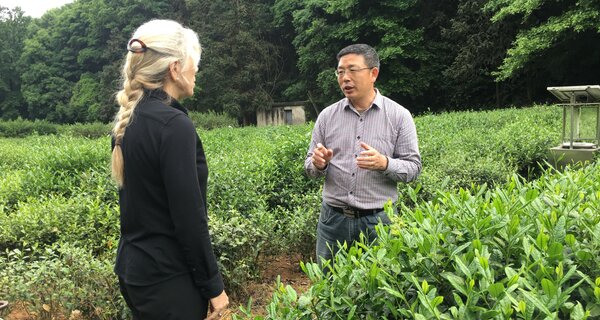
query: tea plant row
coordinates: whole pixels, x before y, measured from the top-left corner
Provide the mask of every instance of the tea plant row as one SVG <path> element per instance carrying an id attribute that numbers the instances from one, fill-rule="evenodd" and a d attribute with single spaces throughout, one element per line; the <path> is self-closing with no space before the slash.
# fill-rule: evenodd
<path id="1" fill-rule="evenodd" d="M 76 309 L 95 319 L 123 318 L 126 314 L 111 267 L 118 238 L 118 213 L 117 190 L 111 181 L 108 167 L 110 152 L 110 137 L 88 138 L 65 131 L 61 134 L 0 139 L 0 266 L 0 297 L 26 303 L 32 312 L 49 315 L 67 314 Z M 245 297 L 244 284 L 258 275 L 258 257 L 263 254 L 300 253 L 308 261 L 313 254 L 315 228 L 320 200 L 320 181 L 306 179 L 302 167 L 310 138 L 311 124 L 301 126 L 224 128 L 200 132 L 209 162 L 209 202 L 210 226 L 214 244 L 227 285 L 237 298 Z M 439 193 L 486 182 L 490 188 L 505 183 L 513 173 L 523 173 L 532 178 L 542 174 L 537 163 L 545 159 L 547 148 L 558 143 L 560 112 L 552 107 L 536 106 L 531 108 L 478 112 L 464 112 L 416 117 L 424 168 L 418 183 L 399 187 L 400 203 L 409 209 L 439 198 Z"/>

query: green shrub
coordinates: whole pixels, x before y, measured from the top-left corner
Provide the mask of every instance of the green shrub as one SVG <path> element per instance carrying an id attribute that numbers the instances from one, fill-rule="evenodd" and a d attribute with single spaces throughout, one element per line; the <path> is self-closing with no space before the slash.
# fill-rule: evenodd
<path id="1" fill-rule="evenodd" d="M 209 130 L 217 128 L 231 128 L 238 127 L 238 123 L 236 119 L 224 113 L 218 113 L 210 110 L 207 112 L 189 112 L 189 115 L 196 128 L 200 129 Z"/>
<path id="2" fill-rule="evenodd" d="M 82 319 L 130 319 L 129 311 L 120 294 L 116 276 L 113 271 L 114 256 L 96 256 L 86 249 L 70 244 L 63 243 L 54 245 L 43 249 L 34 247 L 21 250 L 16 249 L 0 253 L 0 290 L 3 294 L 2 298 L 14 302 L 18 301 L 25 303 L 28 314 L 35 319 L 70 319 L 72 315 L 79 314 Z"/>
<path id="3" fill-rule="evenodd" d="M 7 249 L 23 249 L 29 246 L 48 247 L 58 242 L 76 244 L 81 247 L 87 248 L 98 254 L 107 251 L 112 252 L 115 248 L 113 239 L 119 232 L 119 222 L 118 209 L 114 203 L 106 203 L 100 199 L 83 195 L 79 195 L 71 198 L 66 198 L 59 196 L 42 197 L 37 199 L 30 199 L 26 202 L 21 202 L 13 211 L 0 213 L 0 251 Z"/>
<path id="4" fill-rule="evenodd" d="M 112 128 L 112 124 L 108 124 L 99 122 L 92 123 L 78 123 L 58 126 L 58 131 L 60 134 L 74 136 L 79 137 L 94 138 L 92 139 L 99 138 L 109 136 L 111 132 Z"/>
<path id="5" fill-rule="evenodd" d="M 243 216 L 240 212 L 232 211 L 225 214 L 216 213 L 210 220 L 210 229 L 212 240 L 213 248 L 218 259 L 220 270 L 223 276 L 228 293 L 233 297 L 238 298 L 247 296 L 246 287 L 248 281 L 254 279 L 259 275 L 258 262 L 259 255 L 262 253 L 266 243 L 270 238 L 266 226 L 272 224 L 272 215 L 264 211 L 257 210 L 247 216 Z"/>
<path id="6" fill-rule="evenodd" d="M 595 165 L 578 171 L 570 171 L 563 174 L 547 171 L 538 181 L 526 182 L 515 176 L 506 184 L 493 189 L 482 186 L 450 192 L 439 191 L 431 201 L 418 203 L 414 208 L 402 207 L 401 215 L 394 217 L 392 227 L 379 227 L 377 244 L 370 246 L 362 242 L 340 251 L 329 274 L 324 274 L 315 263 L 302 265 L 313 285 L 300 296 L 290 287 L 283 287 L 280 283 L 267 310 L 267 319 L 399 319 L 460 319 L 515 318 L 530 319 L 561 318 L 584 319 L 600 317 L 600 227 L 600 217 L 597 213 L 600 206 L 600 165 Z"/>
<path id="7" fill-rule="evenodd" d="M 25 138 L 0 140 L 0 179 L 0 204 L 13 206 L 18 201 L 25 201 L 27 197 L 36 197 L 55 194 L 66 196 L 73 194 L 82 193 L 90 194 L 92 192 L 106 200 L 116 201 L 116 189 L 110 179 L 108 164 L 110 153 L 110 144 L 108 138 L 92 140 L 86 138 L 66 136 L 30 136 Z"/>
<path id="8" fill-rule="evenodd" d="M 301 253 L 306 260 L 313 256 L 316 225 L 320 205 L 322 179 L 308 179 L 303 172 L 303 165 L 310 139 L 312 124 L 297 126 L 228 128 L 223 127 L 205 131 L 203 124 L 198 126 L 209 166 L 208 204 L 213 242 L 226 283 L 242 296 L 245 283 L 259 274 L 257 256 L 263 254 Z M 25 256 L 22 260 L 42 266 L 48 259 L 48 268 L 72 268 L 72 264 L 64 264 L 59 253 L 45 259 L 42 253 L 47 248 L 55 252 L 66 243 L 79 247 L 92 257 L 108 264 L 104 259 L 113 252 L 118 233 L 117 190 L 109 177 L 110 138 L 102 133 L 103 124 L 75 125 L 58 127 L 59 135 L 0 139 L 0 247 L 11 252 L 17 249 Z M 416 118 L 423 161 L 423 173 L 417 182 L 399 186 L 401 212 L 423 211 L 424 200 L 431 200 L 436 211 L 454 199 L 440 196 L 460 187 L 467 189 L 485 183 L 493 189 L 506 183 L 515 172 L 525 172 L 543 158 L 547 148 L 558 142 L 558 132 L 552 132 L 559 120 L 554 108 L 538 106 L 533 108 L 431 115 Z M 410 270 L 416 265 L 425 265 L 438 274 L 455 269 L 454 260 L 446 256 L 433 234 L 450 229 L 448 218 L 473 211 L 492 215 L 489 203 L 484 208 L 464 206 L 459 213 L 437 215 L 428 222 L 435 229 L 428 229 L 403 216 L 397 226 L 411 224 L 412 229 L 401 230 L 420 238 L 410 239 L 413 252 L 433 246 L 441 251 L 428 256 L 426 250 L 407 262 L 396 257 Z M 479 224 L 461 221 L 461 226 L 451 226 L 455 233 L 444 234 L 450 246 L 467 246 L 479 230 Z M 580 255 L 579 266 L 589 268 L 598 262 L 588 247 L 577 251 Z M 442 294 L 453 289 L 439 279 L 430 279 L 421 274 L 415 274 L 419 284 L 424 278 Z M 364 248 L 355 253 L 375 257 L 386 254 L 375 251 L 367 253 Z M 364 269 L 371 265 L 360 262 L 355 269 L 365 279 Z M 35 305 L 39 302 L 22 296 L 14 298 Z M 272 312 L 291 305 L 274 303 Z M 105 294 L 105 301 L 111 301 L 109 293 L 98 292 L 95 299 Z M 280 298 L 287 299 L 289 291 L 279 290 Z M 455 297 L 443 295 L 446 303 Z M 35 288 L 36 299 L 43 291 Z M 505 220 L 493 220 L 499 227 Z M 107 314 L 114 315 L 119 312 L 112 309 Z M 417 294 L 417 287 L 411 287 L 412 293 Z M 435 263 L 441 263 L 447 269 L 442 269 Z M 487 247 L 493 258 L 496 253 Z"/>
<path id="9" fill-rule="evenodd" d="M 38 120 L 32 121 L 20 119 L 8 121 L 0 121 L 0 137 L 23 137 L 34 134 L 42 135 L 55 134 L 57 133 L 57 125 L 56 125 L 44 120 Z"/>

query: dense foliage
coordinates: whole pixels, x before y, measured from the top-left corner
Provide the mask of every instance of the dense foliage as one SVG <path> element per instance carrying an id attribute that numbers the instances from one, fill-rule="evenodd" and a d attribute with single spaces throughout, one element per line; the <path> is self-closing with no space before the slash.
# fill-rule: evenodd
<path id="1" fill-rule="evenodd" d="M 325 275 L 315 263 L 302 265 L 313 284 L 305 293 L 298 295 L 293 288 L 279 284 L 271 303 L 267 308 L 268 316 L 253 319 L 539 319 L 584 319 L 600 317 L 600 215 L 600 166 L 596 165 L 580 170 L 555 173 L 550 170 L 536 180 L 528 182 L 515 175 L 506 184 L 490 189 L 483 185 L 452 191 L 439 191 L 431 201 L 417 203 L 412 209 L 403 205 L 390 228 L 378 229 L 378 244 L 371 246 L 360 243 L 339 252 L 329 275 Z"/>
<path id="2" fill-rule="evenodd" d="M 552 97 L 544 90 L 547 86 L 596 84 L 600 65 L 600 9 L 598 1 L 582 0 L 575 1 L 469 0 L 449 1 L 399 0 L 374 2 L 365 0 L 235 0 L 148 1 L 77 0 L 35 19 L 26 16 L 18 9 L 0 8 L 0 119 L 40 119 L 61 123 L 109 121 L 117 110 L 113 98 L 119 86 L 119 69 L 125 54 L 125 44 L 133 30 L 143 22 L 153 18 L 175 19 L 197 31 L 205 50 L 200 69 L 196 95 L 183 103 L 191 110 L 225 112 L 243 124 L 255 123 L 255 111 L 271 108 L 273 101 L 308 101 L 309 110 L 320 109 L 340 97 L 332 71 L 335 64 L 335 55 L 343 46 L 357 42 L 367 42 L 380 51 L 382 66 L 378 85 L 382 92 L 417 113 L 457 110 L 464 106 L 473 106 L 479 109 L 548 101 Z"/>
<path id="3" fill-rule="evenodd" d="M 56 127 L 57 133 L 49 135 L 34 134 L 19 138 L 0 138 L 0 266 L 0 295 L 5 299 L 25 302 L 29 311 L 47 319 L 79 310 L 89 319 L 126 319 L 126 309 L 120 298 L 112 268 L 118 235 L 118 215 L 117 190 L 110 180 L 108 168 L 110 141 L 107 135 L 91 138 L 79 133 L 86 131 L 70 125 Z M 311 124 L 301 126 L 225 128 L 198 131 L 206 149 L 209 168 L 209 187 L 208 192 L 211 234 L 228 289 L 238 301 L 247 295 L 244 284 L 258 275 L 258 258 L 262 255 L 296 252 L 303 255 L 306 262 L 312 258 L 322 181 L 305 178 L 303 171 L 303 162 L 310 139 Z M 424 166 L 422 178 L 414 184 L 399 187 L 401 212 L 422 206 L 429 201 L 440 202 L 440 192 L 486 183 L 490 188 L 504 185 L 513 174 L 520 172 L 534 177 L 539 175 L 536 162 L 544 159 L 547 148 L 559 142 L 560 111 L 554 107 L 538 106 L 532 108 L 479 112 L 462 112 L 416 117 Z"/>
<path id="4" fill-rule="evenodd" d="M 73 136 L 81 136 L 91 138 L 97 138 L 109 135 L 112 128 L 112 123 L 108 124 L 99 122 L 87 123 L 77 123 L 66 125 L 62 125 L 49 122 L 45 120 L 36 120 L 32 121 L 19 118 L 18 119 L 0 122 L 0 137 L 7 137 L 11 138 L 18 137 L 23 137 L 34 134 L 38 135 L 61 134 L 65 134 Z M 196 128 L 207 130 L 224 127 L 238 127 L 237 120 L 226 114 L 210 111 L 205 113 L 197 112 L 189 112 L 189 115 Z"/>

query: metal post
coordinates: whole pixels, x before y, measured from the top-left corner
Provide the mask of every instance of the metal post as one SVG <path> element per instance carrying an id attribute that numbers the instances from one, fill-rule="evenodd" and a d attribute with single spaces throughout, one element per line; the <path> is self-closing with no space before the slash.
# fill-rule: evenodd
<path id="1" fill-rule="evenodd" d="M 563 105 L 563 117 L 562 130 L 561 147 L 564 145 L 566 132 L 566 122 L 567 110 L 567 106 L 565 105 Z"/>
<path id="2" fill-rule="evenodd" d="M 597 119 L 596 128 L 596 140 L 595 144 L 597 147 L 600 142 L 600 105 L 597 105 L 596 108 L 596 115 Z"/>
<path id="3" fill-rule="evenodd" d="M 571 123 L 570 145 L 570 149 L 573 149 L 574 134 L 575 128 L 574 130 L 575 122 L 575 118 L 574 120 L 575 114 L 574 105 L 576 101 L 575 94 L 571 94 L 570 100 L 571 106 L 570 104 L 571 112 Z"/>
<path id="4" fill-rule="evenodd" d="M 570 134 L 569 149 L 573 149 L 574 131 L 574 108 L 571 104 L 570 109 L 571 113 L 570 126 Z"/>

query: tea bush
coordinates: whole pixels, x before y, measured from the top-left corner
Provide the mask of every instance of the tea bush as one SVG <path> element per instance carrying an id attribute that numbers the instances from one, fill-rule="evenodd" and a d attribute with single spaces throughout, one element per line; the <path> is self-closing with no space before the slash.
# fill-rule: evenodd
<path id="1" fill-rule="evenodd" d="M 110 138 L 101 133 L 97 139 L 95 133 L 105 129 L 99 124 L 62 126 L 58 128 L 58 135 L 0 139 L 0 248 L 1 264 L 9 263 L 10 268 L 0 270 L 0 276 L 5 286 L 0 286 L 2 298 L 26 303 L 39 312 L 39 297 L 49 293 L 43 287 L 19 285 L 8 289 L 6 283 L 30 283 L 35 276 L 58 295 L 69 297 L 70 279 L 46 279 L 62 272 L 67 273 L 79 263 L 101 269 L 97 278 L 92 272 L 80 274 L 80 279 L 87 277 L 90 284 L 99 278 L 113 286 L 116 279 L 108 267 L 113 261 L 118 232 L 118 214 L 117 189 L 109 178 Z M 306 261 L 314 255 L 315 229 L 320 206 L 322 180 L 304 177 L 303 166 L 313 124 L 298 126 L 199 129 L 209 165 L 208 207 L 213 244 L 229 291 L 243 296 L 245 283 L 259 274 L 257 257 L 262 254 L 301 253 Z M 529 172 L 544 155 L 547 148 L 558 142 L 558 132 L 554 133 L 561 114 L 551 107 L 537 106 L 532 108 L 430 115 L 416 118 L 423 161 L 423 173 L 417 182 L 399 186 L 401 212 L 415 210 L 428 201 L 441 205 L 441 194 L 463 187 L 487 183 L 491 188 L 504 184 L 515 172 Z M 115 302 L 113 294 L 118 288 L 110 287 L 80 297 L 79 304 L 68 302 L 64 305 L 49 307 L 55 317 L 66 317 L 76 308 L 92 315 L 100 300 L 105 301 L 106 314 L 116 319 L 123 318 L 122 302 Z M 428 256 L 425 251 L 409 262 L 410 267 L 422 264 L 442 273 L 453 268 L 453 260 L 440 253 Z M 473 235 L 463 232 L 448 234 L 447 239 L 456 238 L 466 247 Z M 449 228 L 440 226 L 421 236 L 433 246 L 435 238 L 429 239 L 433 232 Z M 63 249 L 82 261 L 65 262 Z M 473 233 L 484 232 L 475 225 L 467 229 Z M 270 308 L 289 307 L 295 304 L 275 304 Z M 447 269 L 436 269 L 436 263 L 442 261 Z M 437 286 L 439 279 L 426 279 L 431 284 Z M 407 221 L 398 220 L 398 226 L 406 225 Z M 596 260 L 580 260 L 591 265 Z M 420 282 L 426 276 L 418 274 Z M 454 290 L 446 285 L 443 290 Z"/>
<path id="2" fill-rule="evenodd" d="M 98 198 L 94 198 L 84 195 L 78 195 L 68 198 L 53 195 L 48 197 L 35 198 L 25 202 L 20 202 L 13 212 L 0 212 L 0 251 L 7 249 L 18 249 L 23 250 L 30 246 L 43 247 L 50 246 L 56 242 L 73 244 L 88 249 L 97 254 L 115 250 L 112 238 L 118 234 L 118 207 L 113 203 L 105 202 Z"/>
<path id="3" fill-rule="evenodd" d="M 422 157 L 423 171 L 420 178 L 422 189 L 420 197 L 428 200 L 439 187 L 449 189 L 462 187 L 467 189 L 473 183 L 486 183 L 490 185 L 505 183 L 512 173 L 526 174 L 530 172 L 534 173 L 538 171 L 538 163 L 545 161 L 549 148 L 560 143 L 561 111 L 551 106 L 535 106 L 530 108 L 471 112 L 457 112 L 423 116 L 415 118 L 419 139 L 419 145 Z"/>
<path id="4" fill-rule="evenodd" d="M 224 113 L 218 113 L 210 110 L 207 112 L 189 112 L 189 115 L 196 128 L 200 128 L 205 130 L 209 130 L 217 128 L 233 128 L 238 127 L 238 120 Z"/>
<path id="5" fill-rule="evenodd" d="M 547 172 L 536 181 L 528 182 L 514 175 L 505 185 L 490 189 L 484 185 L 456 191 L 438 192 L 432 200 L 418 204 L 413 208 L 402 206 L 401 214 L 393 217 L 392 227 L 378 228 L 378 244 L 369 246 L 362 242 L 340 251 L 327 275 L 315 264 L 304 264 L 303 268 L 312 281 L 312 286 L 302 295 L 280 284 L 267 310 L 266 319 L 380 319 L 384 318 L 439 319 L 487 319 L 492 318 L 547 319 L 584 319 L 600 317 L 600 227 L 600 165 L 594 165 L 581 170 L 558 173 Z"/>
<path id="6" fill-rule="evenodd" d="M 18 120 L 4 121 L 0 121 L 0 137 L 23 137 L 34 134 L 41 135 L 56 134 L 58 125 L 42 120 L 28 121 L 30 120 L 16 119 Z"/>
<path id="7" fill-rule="evenodd" d="M 57 244 L 43 248 L 33 247 L 22 250 L 16 249 L 6 251 L 0 255 L 0 291 L 4 298 L 27 303 L 26 308 L 29 315 L 35 319 L 48 319 L 66 318 L 70 315 L 77 314 L 84 319 L 104 320 L 113 319 L 127 319 L 131 317 L 125 303 L 121 297 L 117 280 L 113 271 L 114 256 L 99 256 L 92 254 L 89 250 L 65 243 Z"/>
<path id="8" fill-rule="evenodd" d="M 109 136 L 111 132 L 112 128 L 112 124 L 110 122 L 109 124 L 98 122 L 92 123 L 78 123 L 58 126 L 58 133 L 62 135 L 91 138 L 99 138 Z"/>

